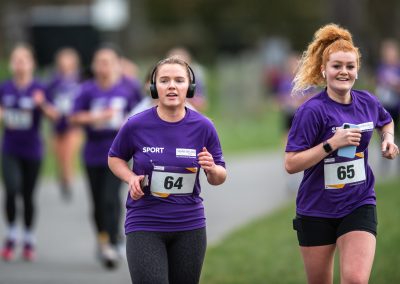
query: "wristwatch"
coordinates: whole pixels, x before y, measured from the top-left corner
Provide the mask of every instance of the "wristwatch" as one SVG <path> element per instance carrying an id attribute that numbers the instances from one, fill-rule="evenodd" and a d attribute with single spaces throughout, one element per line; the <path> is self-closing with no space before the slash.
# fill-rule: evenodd
<path id="1" fill-rule="evenodd" d="M 325 152 L 329 154 L 329 152 L 330 154 L 333 150 L 330 144 L 326 141 L 324 141 L 323 144 L 323 148 Z"/>

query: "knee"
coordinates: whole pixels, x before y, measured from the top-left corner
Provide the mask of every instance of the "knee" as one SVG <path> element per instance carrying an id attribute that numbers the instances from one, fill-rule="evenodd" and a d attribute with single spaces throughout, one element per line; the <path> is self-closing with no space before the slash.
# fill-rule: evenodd
<path id="1" fill-rule="evenodd" d="M 353 272 L 349 272 L 344 275 L 343 276 L 343 281 L 341 281 L 345 284 L 368 284 L 369 279 L 369 275 L 365 275 L 367 274 L 361 271 L 351 271 Z"/>

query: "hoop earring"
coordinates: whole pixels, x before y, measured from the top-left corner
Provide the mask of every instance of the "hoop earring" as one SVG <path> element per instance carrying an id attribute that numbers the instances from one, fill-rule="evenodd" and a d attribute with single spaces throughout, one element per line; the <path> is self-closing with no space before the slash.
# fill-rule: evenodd
<path id="1" fill-rule="evenodd" d="M 322 77 L 325 78 L 326 76 L 325 75 L 325 71 L 322 71 Z"/>

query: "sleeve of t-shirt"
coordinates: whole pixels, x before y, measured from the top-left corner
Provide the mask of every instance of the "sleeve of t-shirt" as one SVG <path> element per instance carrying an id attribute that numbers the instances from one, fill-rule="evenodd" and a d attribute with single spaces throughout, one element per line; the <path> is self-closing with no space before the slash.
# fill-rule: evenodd
<path id="1" fill-rule="evenodd" d="M 82 111 L 89 110 L 89 105 L 90 103 L 88 94 L 85 90 L 85 88 L 81 88 L 81 89 L 74 101 L 73 109 L 73 113 L 78 113 L 76 112 Z"/>
<path id="2" fill-rule="evenodd" d="M 45 85 L 41 82 L 35 81 L 34 84 L 32 91 L 32 94 L 35 95 L 38 91 L 42 93 L 44 96 L 45 102 L 47 103 L 51 103 L 47 95 L 47 89 Z"/>
<path id="3" fill-rule="evenodd" d="M 2 82 L 0 85 L 0 106 L 3 106 L 3 102 L 4 90 L 4 84 L 6 83 Z"/>
<path id="4" fill-rule="evenodd" d="M 135 79 L 127 79 L 125 80 L 129 80 L 130 88 L 130 92 L 128 102 L 128 107 L 129 111 L 133 109 L 143 98 L 142 93 L 142 87 L 140 81 Z"/>
<path id="5" fill-rule="evenodd" d="M 213 124 L 210 122 L 209 128 L 208 131 L 208 138 L 205 146 L 210 154 L 213 156 L 214 161 L 216 165 L 219 165 L 225 167 L 225 163 L 223 155 L 222 149 L 218 135 L 216 130 Z"/>
<path id="6" fill-rule="evenodd" d="M 130 109 L 134 109 L 133 108 L 140 103 L 143 98 L 142 92 L 142 88 L 141 84 L 137 79 L 134 83 L 133 81 L 133 88 L 132 101 Z"/>
<path id="7" fill-rule="evenodd" d="M 301 107 L 296 111 L 288 136 L 288 138 L 285 152 L 294 152 L 303 151 L 311 148 L 316 145 L 316 140 L 321 132 L 322 126 L 322 120 L 314 110 L 310 107 Z"/>
<path id="8" fill-rule="evenodd" d="M 54 94 L 55 90 L 56 82 L 55 80 L 51 80 L 45 87 L 45 93 L 46 97 L 49 102 L 54 103 Z"/>
<path id="9" fill-rule="evenodd" d="M 126 161 L 129 161 L 132 157 L 134 153 L 134 146 L 132 134 L 135 131 L 132 131 L 132 125 L 131 127 L 130 122 L 128 119 L 128 122 L 123 125 L 120 129 L 111 146 L 108 155 L 110 157 L 116 157 Z"/>

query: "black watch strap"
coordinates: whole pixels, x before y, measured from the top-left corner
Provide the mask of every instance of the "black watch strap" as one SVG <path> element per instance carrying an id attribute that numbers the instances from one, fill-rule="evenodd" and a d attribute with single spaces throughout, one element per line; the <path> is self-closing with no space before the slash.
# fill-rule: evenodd
<path id="1" fill-rule="evenodd" d="M 323 149 L 324 149 L 326 153 L 331 153 L 333 150 L 330 144 L 326 141 L 324 141 L 323 144 Z"/>

